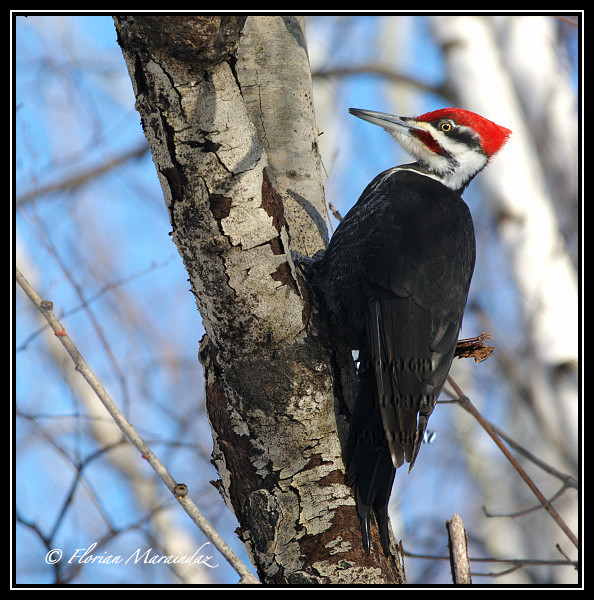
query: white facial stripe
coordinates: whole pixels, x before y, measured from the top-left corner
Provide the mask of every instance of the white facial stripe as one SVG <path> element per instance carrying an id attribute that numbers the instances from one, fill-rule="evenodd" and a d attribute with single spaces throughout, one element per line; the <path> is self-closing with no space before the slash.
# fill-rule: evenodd
<path id="1" fill-rule="evenodd" d="M 436 154 L 429 150 L 425 143 L 413 135 L 408 130 L 394 129 L 386 129 L 390 134 L 402 148 L 416 158 L 420 160 L 426 161 L 428 155 L 437 156 Z"/>
<path id="2" fill-rule="evenodd" d="M 413 136 L 409 132 L 398 129 L 387 129 L 394 139 L 410 154 L 429 167 L 431 174 L 423 173 L 430 177 L 439 181 L 454 191 L 461 189 L 468 181 L 486 165 L 488 158 L 479 148 L 472 148 L 447 136 L 428 123 L 421 123 L 415 125 L 427 130 L 444 150 L 444 154 L 438 154 L 434 152 L 421 140 Z"/>
<path id="3" fill-rule="evenodd" d="M 442 178 L 442 182 L 447 186 L 455 190 L 460 189 L 464 184 L 484 167 L 488 161 L 488 157 L 478 149 L 469 147 L 465 144 L 449 139 L 444 140 L 440 139 L 439 141 L 446 151 L 450 153 L 450 157 L 444 160 L 445 163 L 441 169 L 439 166 L 440 160 L 431 160 L 430 164 Z M 444 157 L 438 155 L 437 159 L 443 159 Z M 441 138 L 446 137 L 442 135 Z"/>

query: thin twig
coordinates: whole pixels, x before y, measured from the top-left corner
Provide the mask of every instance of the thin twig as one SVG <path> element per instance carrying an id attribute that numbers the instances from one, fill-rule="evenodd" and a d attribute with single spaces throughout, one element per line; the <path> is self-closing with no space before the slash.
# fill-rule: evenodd
<path id="1" fill-rule="evenodd" d="M 480 414 L 469 399 L 449 375 L 448 379 L 458 397 L 458 403 L 475 418 L 518 472 L 532 491 L 537 497 L 544 508 L 576 547 L 579 547 L 577 538 L 564 521 L 555 509 L 540 491 L 524 470 L 519 464 L 487 422 Z"/>
<path id="2" fill-rule="evenodd" d="M 73 360 L 76 370 L 80 372 L 108 411 L 120 429 L 146 460 L 174 495 L 184 510 L 240 576 L 240 583 L 247 583 L 251 584 L 260 583 L 201 513 L 189 495 L 181 496 L 175 494 L 176 481 L 148 446 L 132 425 L 124 416 L 110 397 L 100 382 L 91 370 L 53 311 L 53 304 L 48 301 L 44 301 L 17 268 L 16 273 L 16 279 L 18 283 L 47 321 L 62 344 Z"/>
<path id="3" fill-rule="evenodd" d="M 332 213 L 335 218 L 340 222 L 341 222 L 343 218 L 341 214 L 334 206 L 331 202 L 328 202 L 328 207 L 329 209 Z"/>
<path id="4" fill-rule="evenodd" d="M 564 553 L 562 553 L 566 560 L 544 559 L 507 559 L 488 557 L 479 557 L 469 558 L 470 563 L 484 563 L 507 564 L 517 565 L 515 567 L 531 566 L 567 566 L 578 567 L 578 562 L 570 560 Z M 446 555 L 438 555 L 417 553 L 402 549 L 402 556 L 426 560 L 450 561 L 450 557 Z"/>
<path id="5" fill-rule="evenodd" d="M 119 166 L 123 163 L 131 159 L 138 159 L 148 152 L 149 148 L 145 140 L 139 145 L 113 158 L 98 166 L 91 167 L 77 174 L 72 177 L 68 177 L 55 183 L 49 184 L 41 188 L 31 190 L 17 197 L 16 202 L 17 206 L 29 203 L 45 195 L 52 194 L 56 192 L 70 192 L 103 174 Z"/>
<path id="6" fill-rule="evenodd" d="M 493 513 L 489 512 L 485 506 L 483 506 L 483 511 L 486 517 L 493 518 L 499 518 L 503 517 L 508 518 L 514 518 L 528 514 L 535 511 L 539 510 L 543 507 L 539 504 L 529 508 L 517 511 L 506 513 Z M 564 484 L 548 501 L 550 503 L 554 502 L 557 499 L 569 488 Z"/>
<path id="7" fill-rule="evenodd" d="M 575 27 L 579 27 L 579 21 L 575 21 L 564 16 L 558 15 L 556 15 L 556 18 L 566 23 Z"/>
<path id="8" fill-rule="evenodd" d="M 501 438 L 511 447 L 526 458 L 546 472 L 563 482 L 564 486 L 568 488 L 579 489 L 578 481 L 573 477 L 558 470 L 543 461 L 519 444 L 494 424 L 485 420 L 494 432 L 496 434 Z"/>
<path id="9" fill-rule="evenodd" d="M 417 79 L 396 71 L 390 67 L 371 63 L 352 66 L 344 66 L 315 71 L 311 74 L 313 78 L 334 78 L 350 76 L 367 75 L 376 75 L 387 79 L 401 86 L 406 85 L 419 90 L 432 93 L 447 98 L 451 96 L 449 87 L 445 84 L 434 86 Z"/>

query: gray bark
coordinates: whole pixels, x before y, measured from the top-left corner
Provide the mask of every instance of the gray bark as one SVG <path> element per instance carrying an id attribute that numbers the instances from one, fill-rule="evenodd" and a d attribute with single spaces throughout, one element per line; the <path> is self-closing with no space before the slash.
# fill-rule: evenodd
<path id="1" fill-rule="evenodd" d="M 353 496 L 345 482 L 341 448 L 355 388 L 354 371 L 349 352 L 331 346 L 326 326 L 302 272 L 293 264 L 291 249 L 311 257 L 326 246 L 327 236 L 323 215 L 323 192 L 312 103 L 310 75 L 302 20 L 294 17 L 115 17 L 118 36 L 131 77 L 139 111 L 171 219 L 173 239 L 183 259 L 206 331 L 199 354 L 205 372 L 207 410 L 213 434 L 213 459 L 220 476 L 217 488 L 240 523 L 239 533 L 264 583 L 404 583 L 401 561 L 382 555 L 376 535 L 371 557 L 363 553 Z"/>

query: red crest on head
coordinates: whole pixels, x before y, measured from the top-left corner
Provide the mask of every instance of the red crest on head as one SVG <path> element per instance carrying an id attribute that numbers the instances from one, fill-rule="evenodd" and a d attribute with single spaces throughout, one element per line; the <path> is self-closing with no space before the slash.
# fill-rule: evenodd
<path id="1" fill-rule="evenodd" d="M 497 124 L 475 113 L 463 109 L 455 108 L 445 108 L 423 114 L 416 119 L 420 121 L 428 122 L 445 118 L 450 119 L 461 125 L 466 126 L 474 130 L 480 137 L 483 150 L 489 157 L 493 155 L 501 149 L 508 139 L 512 132 L 508 129 Z"/>

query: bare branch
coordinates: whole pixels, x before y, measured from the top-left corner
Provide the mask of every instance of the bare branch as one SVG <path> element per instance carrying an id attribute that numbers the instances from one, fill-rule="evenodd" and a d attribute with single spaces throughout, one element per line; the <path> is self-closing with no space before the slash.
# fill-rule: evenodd
<path id="1" fill-rule="evenodd" d="M 66 191 L 71 192 L 101 175 L 120 166 L 127 161 L 133 159 L 138 159 L 145 155 L 149 149 L 145 141 L 141 144 L 113 158 L 106 161 L 100 165 L 92 167 L 65 179 L 45 186 L 38 189 L 31 190 L 17 197 L 16 202 L 17 206 L 26 204 L 30 202 L 34 199 L 60 191 Z"/>
<path id="2" fill-rule="evenodd" d="M 572 561 L 558 548 L 561 553 L 565 556 L 566 560 L 534 559 L 504 559 L 489 557 L 479 557 L 469 558 L 469 562 L 478 563 L 511 564 L 510 568 L 500 572 L 494 573 L 480 573 L 474 572 L 473 576 L 484 576 L 497 577 L 514 571 L 526 566 L 571 566 L 577 569 L 578 561 Z M 410 551 L 402 549 L 402 555 L 407 557 L 428 560 L 448 561 L 451 557 L 443 555 L 442 556 L 410 552 Z"/>
<path id="3" fill-rule="evenodd" d="M 387 79 L 397 85 L 407 85 L 422 91 L 433 93 L 449 100 L 453 101 L 451 92 L 445 84 L 435 86 L 429 85 L 417 79 L 395 71 L 393 68 L 376 64 L 364 64 L 362 65 L 336 67 L 317 71 L 312 73 L 312 77 L 328 78 L 333 77 L 341 77 L 366 74 L 378 75 Z"/>
<path id="4" fill-rule="evenodd" d="M 451 520 L 446 522 L 446 528 L 448 532 L 448 543 L 453 584 L 471 584 L 470 563 L 468 554 L 467 537 L 463 522 L 459 514 L 455 512 Z"/>
<path id="5" fill-rule="evenodd" d="M 49 301 L 43 300 L 17 268 L 16 277 L 18 283 L 49 324 L 74 362 L 76 370 L 80 372 L 108 411 L 120 429 L 139 451 L 177 499 L 181 506 L 200 529 L 226 559 L 241 577 L 241 583 L 260 583 L 220 536 L 199 510 L 191 498 L 176 494 L 177 483 L 166 468 L 151 450 L 129 421 L 125 418 L 87 364 L 63 326 L 56 316 L 53 310 L 53 304 Z"/>
<path id="6" fill-rule="evenodd" d="M 486 507 L 483 507 L 483 511 L 486 517 L 503 517 L 516 518 L 514 517 L 522 516 L 541 509 L 542 507 L 540 504 L 523 510 L 513 512 L 503 513 L 492 513 L 487 510 Z M 563 485 L 550 499 L 548 502 L 551 503 L 557 499 L 568 489 L 568 485 Z"/>
<path id="7" fill-rule="evenodd" d="M 514 467 L 540 501 L 542 505 L 575 546 L 579 548 L 577 537 L 569 528 L 565 522 L 555 509 L 545 497 L 512 455 L 484 418 L 480 414 L 469 399 L 449 375 L 448 380 L 458 396 L 457 400 L 461 407 L 471 414 L 479 423 Z"/>
<path id="8" fill-rule="evenodd" d="M 485 332 L 476 337 L 466 339 L 458 340 L 455 353 L 455 356 L 459 358 L 467 358 L 471 357 L 475 359 L 475 362 L 481 362 L 487 359 L 494 353 L 495 348 L 487 345 L 483 342 L 488 339 L 492 339 L 492 335 Z"/>

